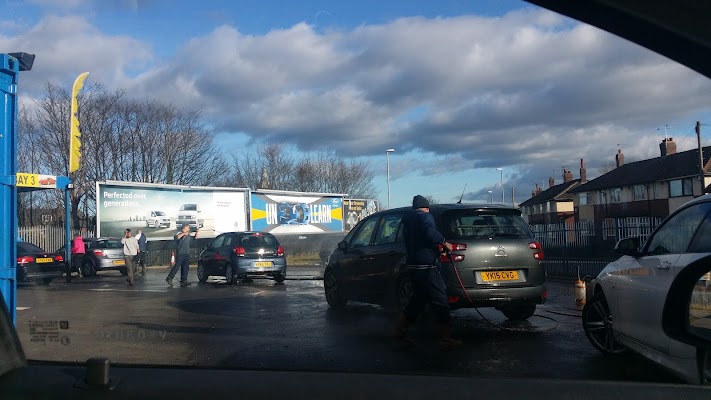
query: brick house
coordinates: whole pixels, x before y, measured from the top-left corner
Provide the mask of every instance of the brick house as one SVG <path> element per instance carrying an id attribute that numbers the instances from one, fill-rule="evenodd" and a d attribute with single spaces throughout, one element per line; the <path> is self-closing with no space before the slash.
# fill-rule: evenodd
<path id="1" fill-rule="evenodd" d="M 581 160 L 580 179 L 574 179 L 571 171 L 563 169 L 563 183 L 556 186 L 553 177 L 549 177 L 549 186 L 545 191 L 537 185 L 532 193 L 532 197 L 519 205 L 523 217 L 530 225 L 551 224 L 574 221 L 574 208 L 573 195 L 569 192 L 586 181 L 586 172 L 583 159 Z"/>
<path id="2" fill-rule="evenodd" d="M 573 197 L 575 220 L 601 222 L 607 219 L 614 219 L 636 217 L 653 217 L 664 218 L 686 202 L 705 193 L 711 182 L 711 146 L 703 148 L 704 177 L 702 183 L 698 149 L 676 152 L 676 144 L 672 138 L 666 138 L 660 144 L 660 157 L 628 163 L 624 163 L 624 155 L 620 149 L 615 157 L 616 161 L 614 169 L 584 184 L 572 188 L 568 193 Z"/>

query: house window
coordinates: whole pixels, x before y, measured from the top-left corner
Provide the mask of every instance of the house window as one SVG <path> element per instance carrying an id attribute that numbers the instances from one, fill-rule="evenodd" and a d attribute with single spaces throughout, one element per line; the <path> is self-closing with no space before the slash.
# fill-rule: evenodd
<path id="1" fill-rule="evenodd" d="M 605 191 L 601 191 L 600 193 L 599 191 L 599 204 L 607 204 L 607 194 Z"/>
<path id="2" fill-rule="evenodd" d="M 592 204 L 592 193 L 590 192 L 586 192 L 584 193 L 580 193 L 579 196 L 579 205 L 585 205 Z"/>
<path id="3" fill-rule="evenodd" d="M 663 184 L 662 182 L 658 182 L 658 183 L 654 185 L 654 199 L 658 199 L 662 198 L 662 192 Z"/>
<path id="4" fill-rule="evenodd" d="M 674 180 L 669 182 L 669 189 L 670 197 L 674 197 L 689 196 L 693 195 L 692 188 L 692 178 L 686 178 L 684 179 Z"/>
<path id="5" fill-rule="evenodd" d="M 646 186 L 644 185 L 635 185 L 633 188 L 633 198 L 635 201 L 640 200 L 645 200 L 647 196 L 646 195 Z"/>
<path id="6" fill-rule="evenodd" d="M 615 188 L 610 190 L 610 203 L 618 203 L 622 201 L 621 198 L 621 194 L 622 190 L 619 188 Z"/>

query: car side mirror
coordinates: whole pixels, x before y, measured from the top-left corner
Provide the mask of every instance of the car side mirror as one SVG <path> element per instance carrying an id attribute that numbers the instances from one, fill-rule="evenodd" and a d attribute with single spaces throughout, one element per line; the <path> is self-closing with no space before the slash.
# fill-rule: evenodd
<path id="1" fill-rule="evenodd" d="M 346 251 L 347 249 L 347 243 L 344 239 L 344 241 L 339 242 L 337 246 L 339 250 Z"/>
<path id="2" fill-rule="evenodd" d="M 636 257 L 640 255 L 640 239 L 637 237 L 632 237 L 630 238 L 622 239 L 615 245 L 614 251 L 620 254 L 629 256 Z"/>
<path id="3" fill-rule="evenodd" d="M 696 357 L 698 373 L 698 384 L 711 384 L 711 256 L 707 256 L 685 267 L 677 276 L 673 282 L 667 295 L 662 315 L 662 326 L 664 331 L 670 338 L 697 347 Z"/>

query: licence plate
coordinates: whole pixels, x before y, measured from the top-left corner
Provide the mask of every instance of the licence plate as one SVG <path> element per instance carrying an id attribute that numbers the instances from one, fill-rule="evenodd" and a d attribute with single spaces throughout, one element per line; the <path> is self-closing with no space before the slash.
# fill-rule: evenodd
<path id="1" fill-rule="evenodd" d="M 113 261 L 113 264 L 116 265 L 125 265 L 125 260 L 117 260 Z"/>
<path id="2" fill-rule="evenodd" d="M 36 263 L 49 263 L 53 262 L 53 259 L 51 258 L 37 258 L 35 259 Z"/>
<path id="3" fill-rule="evenodd" d="M 257 267 L 270 267 L 273 265 L 272 262 L 254 262 L 254 266 Z"/>
<path id="4" fill-rule="evenodd" d="M 482 280 L 485 281 L 499 281 L 518 280 L 518 271 L 492 271 L 490 272 L 481 272 Z"/>

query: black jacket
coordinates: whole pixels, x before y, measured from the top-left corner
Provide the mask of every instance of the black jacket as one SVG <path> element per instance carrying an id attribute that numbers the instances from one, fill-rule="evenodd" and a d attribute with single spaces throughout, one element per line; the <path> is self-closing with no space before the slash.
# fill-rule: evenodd
<path id="1" fill-rule="evenodd" d="M 433 265 L 438 265 L 438 261 L 439 255 L 437 249 L 437 245 L 445 242 L 445 238 L 437 229 L 433 216 L 429 213 L 417 209 L 403 217 L 404 239 L 407 252 L 407 264 L 416 266 Z"/>

